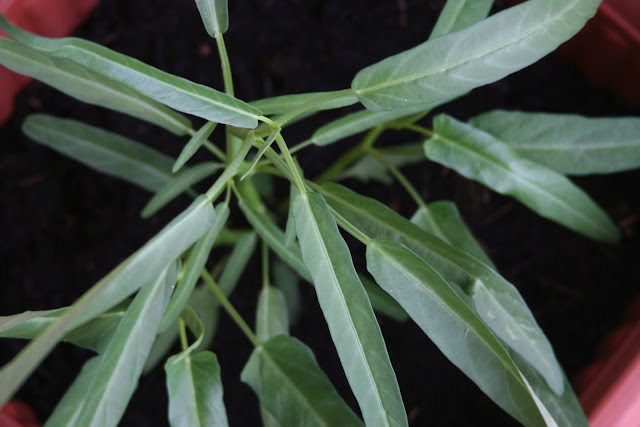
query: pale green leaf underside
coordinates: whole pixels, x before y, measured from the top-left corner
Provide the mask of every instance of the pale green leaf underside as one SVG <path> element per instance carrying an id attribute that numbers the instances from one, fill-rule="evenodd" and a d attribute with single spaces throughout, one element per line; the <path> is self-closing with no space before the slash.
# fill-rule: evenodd
<path id="1" fill-rule="evenodd" d="M 216 171 L 224 167 L 223 164 L 212 162 L 205 162 L 179 172 L 172 177 L 171 181 L 167 182 L 146 204 L 140 214 L 142 218 L 148 218 L 157 212 L 193 185 L 202 180 L 210 176 Z"/>
<path id="2" fill-rule="evenodd" d="M 362 426 L 362 422 L 342 399 L 319 366 L 311 350 L 297 339 L 283 335 L 278 335 L 254 350 L 241 375 L 242 381 L 250 385 L 258 396 L 262 405 L 284 426 Z"/>
<path id="3" fill-rule="evenodd" d="M 222 34 L 226 32 L 229 26 L 228 5 L 227 0 L 195 0 L 196 4 L 204 25 L 208 33 L 211 37 L 216 38 L 218 34 Z"/>
<path id="4" fill-rule="evenodd" d="M 255 128 L 258 123 L 258 117 L 262 114 L 259 110 L 231 96 L 208 87 L 162 71 L 137 60 L 86 40 L 71 38 L 52 39 L 34 35 L 20 29 L 9 23 L 4 16 L 0 15 L 0 27 L 12 38 L 53 58 L 63 58 L 120 83 L 152 99 L 176 110 L 203 118 L 207 120 L 231 125 L 243 128 Z"/>
<path id="5" fill-rule="evenodd" d="M 170 357 L 165 365 L 165 369 L 167 377 L 167 387 L 169 395 L 169 420 L 172 427 L 193 427 L 228 426 L 226 411 L 223 400 L 223 388 L 220 376 L 220 367 L 216 355 L 208 350 L 200 353 L 181 358 L 179 355 Z"/>
<path id="6" fill-rule="evenodd" d="M 470 26 L 478 22 L 487 17 L 494 0 L 448 0 L 441 12 L 435 25 L 428 39 L 430 39 L 461 30 Z"/>
<path id="7" fill-rule="evenodd" d="M 287 306 L 284 295 L 280 290 L 272 286 L 263 287 L 259 295 L 256 313 L 256 335 L 259 341 L 263 343 L 278 335 L 289 335 L 289 322 Z"/>
<path id="8" fill-rule="evenodd" d="M 562 43 L 572 37 L 596 11 L 601 0 L 530 0 L 522 4 L 510 8 L 462 30 L 430 40 L 416 47 L 381 61 L 360 71 L 352 81 L 352 88 L 365 107 L 370 110 L 391 110 L 422 104 L 427 108 L 448 101 L 473 89 L 498 80 L 533 63 L 554 50 Z"/>
<path id="9" fill-rule="evenodd" d="M 59 341 L 65 336 L 67 332 L 99 315 L 119 303 L 145 283 L 149 281 L 206 232 L 215 223 L 215 213 L 211 204 L 205 196 L 200 196 L 181 214 L 172 221 L 140 249 L 128 258 L 97 283 L 69 308 L 70 309 L 23 349 L 15 358 L 0 370 L 0 382 L 4 386 L 0 391 L 0 404 L 6 402 Z"/>
<path id="10" fill-rule="evenodd" d="M 405 310 L 390 296 L 385 292 L 373 281 L 363 275 L 358 275 L 366 291 L 372 306 L 376 312 L 383 314 L 399 322 L 405 322 L 409 317 Z"/>
<path id="11" fill-rule="evenodd" d="M 418 256 L 400 244 L 389 240 L 375 239 L 367 247 L 367 268 L 381 287 L 400 303 L 412 318 L 447 357 L 453 363 L 478 385 L 480 389 L 506 411 L 525 425 L 535 426 L 543 424 L 537 407 L 522 379 L 518 370 L 506 351 L 480 318 L 476 315 L 444 280 Z"/>
<path id="12" fill-rule="evenodd" d="M 193 135 L 185 146 L 176 160 L 172 168 L 172 172 L 175 173 L 183 167 L 184 165 L 197 151 L 207 140 L 217 125 L 215 122 L 208 122 L 204 125 Z"/>
<path id="13" fill-rule="evenodd" d="M 499 193 L 512 196 L 540 215 L 564 225 L 568 228 L 597 240 L 613 243 L 620 239 L 620 232 L 607 215 L 584 192 L 565 177 L 546 167 L 523 158 L 503 142 L 483 131 L 444 115 L 434 118 L 435 137 L 425 141 L 424 146 L 427 157 L 456 171 L 466 177 L 478 181 Z"/>
<path id="14" fill-rule="evenodd" d="M 455 204 L 449 201 L 440 201 L 430 203 L 425 207 L 420 207 L 409 220 L 424 230 L 435 235 L 451 245 L 473 256 L 495 270 L 498 270 L 493 263 L 480 246 L 464 222 Z"/>
<path id="15" fill-rule="evenodd" d="M 158 191 L 172 179 L 171 167 L 173 159 L 153 149 L 124 137 L 83 123 L 75 120 L 62 119 L 42 114 L 35 114 L 27 117 L 23 125 L 25 134 L 39 143 L 47 146 L 96 170 L 132 183 L 150 191 Z"/>
<path id="16" fill-rule="evenodd" d="M 82 404 L 73 420 L 67 420 L 65 426 L 91 426 L 102 427 L 117 426 L 134 391 L 155 337 L 158 325 L 168 301 L 180 267 L 179 262 L 175 262 L 165 268 L 157 278 L 144 285 L 125 313 L 105 352 L 99 357 L 89 388 L 90 392 L 85 397 Z M 85 378 L 81 376 L 76 380 L 85 385 Z"/>
<path id="17" fill-rule="evenodd" d="M 227 261 L 218 281 L 218 284 L 222 292 L 226 295 L 230 295 L 237 284 L 255 250 L 257 243 L 257 234 L 252 232 L 241 236 L 233 246 L 232 252 Z"/>
<path id="18" fill-rule="evenodd" d="M 50 57 L 6 38 L 0 38 L 0 64 L 20 74 L 26 75 L 43 82 L 70 96 L 90 104 L 97 105 L 133 116 L 164 128 L 178 135 L 184 135 L 191 126 L 188 119 L 130 88 L 113 80 L 104 77 L 98 73 L 89 70 L 82 66 L 63 59 Z M 4 19 L 1 14 L 0 19 Z"/>
<path id="19" fill-rule="evenodd" d="M 326 183 L 322 188 L 322 192 L 330 206 L 351 223 L 371 238 L 382 238 L 395 241 L 407 247 L 423 259 L 443 277 L 475 311 L 489 327 L 496 334 L 512 348 L 528 360 L 544 377 L 555 392 L 562 393 L 562 384 L 561 370 L 550 344 L 516 288 L 495 271 L 472 256 L 447 243 L 436 236 L 423 230 L 376 200 L 359 195 L 339 185 Z"/>
<path id="20" fill-rule="evenodd" d="M 574 175 L 614 173 L 640 167 L 640 119 L 631 117 L 619 118 L 593 118 L 570 114 L 529 113 L 524 112 L 495 110 L 470 119 L 471 126 L 481 129 L 506 143 L 523 156 L 562 173 Z"/>
<path id="21" fill-rule="evenodd" d="M 324 146 L 356 134 L 363 132 L 376 126 L 381 125 L 387 122 L 428 110 L 428 107 L 419 106 L 395 111 L 379 111 L 377 112 L 365 110 L 353 113 L 322 126 L 315 131 L 310 140 L 316 145 Z"/>
<path id="22" fill-rule="evenodd" d="M 309 101 L 313 100 L 322 96 L 331 94 L 331 92 L 313 92 L 311 93 L 285 95 L 262 99 L 250 102 L 249 104 L 260 110 L 264 115 L 282 114 Z M 318 104 L 314 105 L 312 111 L 320 111 L 340 108 L 352 105 L 358 102 L 357 98 L 352 94 L 346 94 L 339 97 L 334 97 Z"/>
<path id="23" fill-rule="evenodd" d="M 271 268 L 273 279 L 273 283 L 283 294 L 287 304 L 290 322 L 294 324 L 300 313 L 301 305 L 301 297 L 299 287 L 299 278 L 295 271 L 290 266 L 278 259 L 272 262 Z"/>
<path id="24" fill-rule="evenodd" d="M 349 249 L 339 233 L 336 223 L 324 199 L 317 192 L 298 195 L 294 202 L 294 214 L 297 234 L 304 262 L 313 278 L 318 299 L 349 383 L 359 404 L 366 424 L 370 426 L 399 426 L 408 424 L 399 388 L 380 329 L 366 293 L 353 265 Z"/>

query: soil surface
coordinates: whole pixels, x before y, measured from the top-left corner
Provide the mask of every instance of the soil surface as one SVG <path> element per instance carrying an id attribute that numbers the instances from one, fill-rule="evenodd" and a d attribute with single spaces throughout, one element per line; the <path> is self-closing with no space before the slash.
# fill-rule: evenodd
<path id="1" fill-rule="evenodd" d="M 138 213 L 150 196 L 147 192 L 96 172 L 24 137 L 19 127 L 28 113 L 40 112 L 77 119 L 120 133 L 177 157 L 185 140 L 128 117 L 96 107 L 87 106 L 36 82 L 20 95 L 13 118 L 0 129 L 0 237 L 0 314 L 67 306 L 122 260 L 138 248 L 186 205 L 188 198 L 179 199 L 150 220 L 141 220 Z M 405 169 L 426 200 L 454 200 L 466 221 L 506 278 L 516 284 L 552 343 L 570 378 L 593 361 L 599 341 L 619 322 L 625 306 L 637 295 L 639 240 L 638 228 L 640 171 L 573 179 L 606 210 L 625 233 L 621 244 L 609 247 L 589 240 L 541 218 L 513 200 L 498 195 L 431 162 Z M 444 1 L 286 0 L 230 1 L 231 28 L 225 36 L 233 68 L 238 98 L 249 100 L 284 94 L 347 88 L 357 70 L 425 40 Z M 217 88 L 222 87 L 215 45 L 201 26 L 193 0 L 104 0 L 77 34 L 168 71 Z M 412 426 L 517 425 L 439 353 L 417 326 L 410 322 L 400 324 L 380 315 L 380 321 Z M 620 104 L 612 93 L 589 86 L 577 69 L 553 54 L 533 66 L 439 109 L 463 120 L 493 108 L 551 112 L 572 112 L 590 116 L 640 115 L 640 111 Z M 254 392 L 239 380 L 239 374 L 251 351 L 251 345 L 228 318 L 223 315 L 212 347 L 221 362 L 229 421 L 233 426 L 253 426 L 260 422 Z M 46 419 L 90 353 L 67 344 L 59 345 L 17 394 L 33 406 L 42 420 Z M 311 287 L 302 284 L 302 312 L 291 333 L 309 345 L 343 397 L 356 408 Z M 163 368 L 159 367 L 142 379 L 121 425 L 166 426 L 167 400 Z M 397 184 L 386 187 L 347 182 L 352 188 L 377 198 L 408 216 L 416 208 Z M 255 274 L 246 273 L 231 300 L 252 325 L 259 282 Z M 320 150 L 311 148 L 298 157 L 310 177 L 358 138 Z M 286 131 L 286 140 L 293 143 L 307 138 L 314 127 L 340 115 L 343 111 L 319 115 Z M 3 340 L 0 346 L 0 363 L 6 363 L 25 345 L 21 340 Z M 411 142 L 411 135 L 392 134 L 384 142 Z M 236 226 L 244 226 L 240 212 L 235 208 L 232 220 Z M 354 256 L 362 259 L 363 246 L 353 245 Z M 256 259 L 249 270 L 259 271 Z M 216 133 L 213 140 L 222 141 L 222 134 Z"/>

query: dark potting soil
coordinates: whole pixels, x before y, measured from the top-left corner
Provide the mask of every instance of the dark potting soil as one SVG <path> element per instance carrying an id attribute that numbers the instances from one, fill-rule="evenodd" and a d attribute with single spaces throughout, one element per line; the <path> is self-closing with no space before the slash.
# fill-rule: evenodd
<path id="1" fill-rule="evenodd" d="M 24 137 L 19 127 L 27 114 L 41 112 L 79 120 L 120 133 L 176 156 L 187 141 L 125 116 L 78 102 L 36 82 L 20 95 L 13 118 L 0 129 L 0 186 L 2 197 L 0 239 L 0 314 L 67 306 L 180 212 L 189 199 L 179 199 L 150 220 L 141 220 L 138 213 L 151 195 L 128 184 L 93 171 Z M 427 201 L 446 199 L 455 201 L 464 218 L 506 278 L 516 284 L 549 337 L 570 378 L 591 363 L 601 338 L 619 322 L 623 309 L 638 292 L 638 228 L 640 171 L 573 179 L 606 210 L 625 233 L 620 245 L 608 246 L 596 243 L 543 219 L 511 199 L 502 197 L 431 162 L 405 169 Z M 346 88 L 357 70 L 425 40 L 444 0 L 412 1 L 263 0 L 230 2 L 231 27 L 225 36 L 233 68 L 238 98 L 249 100 L 284 94 Z M 222 88 L 215 44 L 204 32 L 193 0 L 104 0 L 77 34 L 165 70 L 207 85 Z M 379 317 L 412 426 L 516 425 L 438 352 L 418 327 L 410 322 L 401 324 Z M 462 120 L 493 108 L 551 112 L 573 112 L 591 116 L 640 115 L 640 110 L 623 106 L 612 93 L 589 86 L 576 68 L 553 55 L 526 69 L 440 109 Z M 228 414 L 232 426 L 258 425 L 257 401 L 249 387 L 239 381 L 239 374 L 251 351 L 251 345 L 224 314 L 212 348 L 220 358 Z M 61 343 L 16 395 L 31 404 L 42 419 L 46 419 L 91 352 Z M 347 402 L 357 409 L 311 287 L 302 284 L 302 309 L 291 333 L 310 346 L 321 364 Z M 162 367 L 157 367 L 150 375 L 143 377 L 121 424 L 128 426 L 166 426 L 167 400 Z M 377 198 L 408 216 L 415 207 L 397 184 L 386 187 L 349 182 L 350 187 Z M 246 273 L 231 300 L 252 325 L 259 283 L 256 274 Z M 322 149 L 309 148 L 298 157 L 310 177 L 317 173 L 357 138 Z M 291 144 L 309 137 L 311 129 L 345 112 L 326 112 L 284 132 Z M 1 340 L 0 363 L 6 363 L 25 345 L 21 340 Z M 412 135 L 392 134 L 385 136 L 384 143 L 412 142 Z M 231 222 L 236 226 L 245 225 L 236 208 Z M 351 247 L 357 260 L 362 258 L 363 247 L 355 244 Z M 256 260 L 249 271 L 259 271 Z M 215 133 L 214 140 L 222 141 L 222 134 Z"/>

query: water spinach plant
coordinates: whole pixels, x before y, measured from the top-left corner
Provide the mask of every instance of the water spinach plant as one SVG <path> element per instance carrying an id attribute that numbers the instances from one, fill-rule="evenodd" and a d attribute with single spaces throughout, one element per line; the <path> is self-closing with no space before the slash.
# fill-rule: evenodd
<path id="1" fill-rule="evenodd" d="M 0 372 L 0 405 L 9 399 L 56 345 L 64 340 L 94 351 L 46 423 L 52 426 L 117 426 L 142 374 L 163 362 L 169 399 L 168 420 L 174 426 L 228 425 L 218 360 L 210 348 L 219 311 L 225 311 L 254 346 L 240 377 L 257 395 L 264 425 L 332 425 L 407 426 L 408 420 L 401 393 L 375 313 L 416 323 L 441 352 L 501 408 L 526 426 L 588 426 L 587 420 L 547 339 L 515 286 L 502 277 L 463 222 L 452 201 L 426 203 L 400 169 L 408 163 L 435 161 L 497 192 L 516 199 L 540 215 L 597 241 L 614 244 L 621 236 L 613 221 L 567 175 L 611 173 L 640 166 L 640 120 L 633 118 L 590 118 L 568 115 L 493 110 L 464 122 L 444 113 L 426 115 L 475 88 L 492 83 L 539 60 L 577 33 L 597 10 L 600 0 L 530 0 L 490 16 L 492 0 L 447 0 L 427 41 L 357 72 L 349 89 L 279 96 L 250 102 L 236 98 L 224 37 L 230 21 L 225 0 L 195 0 L 206 30 L 215 40 L 222 66 L 224 91 L 188 81 L 94 43 L 76 38 L 50 39 L 27 33 L 0 16 L 0 26 L 10 38 L 0 38 L 0 63 L 14 71 L 34 77 L 79 100 L 134 116 L 182 137 L 185 145 L 177 160 L 121 135 L 72 120 L 37 113 L 26 118 L 23 128 L 28 136 L 93 168 L 130 182 L 154 193 L 140 215 L 150 217 L 183 192 L 194 201 L 158 233 L 68 307 L 0 316 L 0 336 L 31 340 Z M 312 285 L 360 413 L 344 402 L 304 341 L 289 335 L 289 313 L 296 310 L 297 278 Z M 336 183 L 346 176 L 361 179 L 392 176 L 418 205 L 415 214 L 407 219 L 376 200 Z M 228 300 L 253 253 L 261 259 L 262 288 L 257 298 L 256 326 L 252 329 Z M 335 144 L 360 133 L 362 141 L 334 159 L 318 177 L 309 177 L 294 155 L 310 146 Z M 287 126 L 322 111 L 359 104 L 364 107 L 309 132 L 307 141 L 287 141 Z M 286 218 L 278 217 L 260 191 L 265 179 L 289 184 Z M 419 144 L 380 145 L 380 134 L 402 130 L 423 139 Z M 208 140 L 218 125 L 226 126 L 226 143 L 222 148 Z M 352 250 L 366 253 L 366 269 L 355 270 Z M 229 216 L 243 216 L 251 230 L 230 228 Z M 193 154 L 204 149 L 212 160 L 195 164 Z M 210 256 L 220 246 L 231 246 L 228 256 Z M 199 195 L 191 187 L 209 181 L 209 190 Z M 193 129 L 189 115 L 206 120 L 200 129 Z M 176 339 L 182 348 L 178 354 L 169 354 Z M 358 243 L 347 246 L 344 234 L 352 235 Z"/>

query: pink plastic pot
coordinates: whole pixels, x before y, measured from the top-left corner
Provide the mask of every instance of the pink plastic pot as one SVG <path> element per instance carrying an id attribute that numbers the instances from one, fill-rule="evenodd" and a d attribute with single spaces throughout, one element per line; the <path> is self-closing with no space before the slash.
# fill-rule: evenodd
<path id="1" fill-rule="evenodd" d="M 0 409 L 0 426 L 5 427 L 39 427 L 40 424 L 33 410 L 27 404 L 15 399 L 10 401 Z"/>
<path id="2" fill-rule="evenodd" d="M 0 12 L 12 22 L 20 27 L 40 35 L 51 37 L 60 37 L 68 35 L 77 25 L 83 21 L 99 2 L 99 0 L 0 0 Z M 0 125 L 6 121 L 13 111 L 14 99 L 18 92 L 30 82 L 29 78 L 14 73 L 0 65 Z M 4 33 L 0 31 L 0 35 L 4 36 Z"/>

